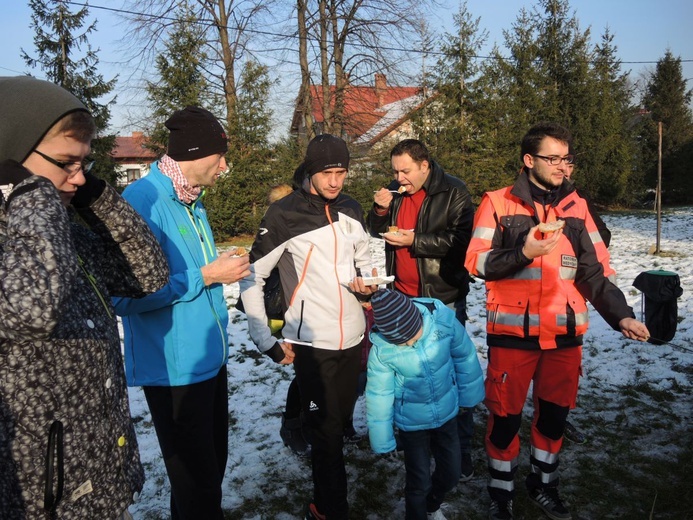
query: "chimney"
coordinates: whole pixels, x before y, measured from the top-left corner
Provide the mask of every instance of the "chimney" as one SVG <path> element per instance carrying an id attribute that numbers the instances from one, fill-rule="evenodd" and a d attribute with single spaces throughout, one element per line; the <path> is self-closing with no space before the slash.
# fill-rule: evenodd
<path id="1" fill-rule="evenodd" d="M 384 104 L 384 98 L 385 92 L 387 88 L 387 83 L 386 76 L 381 73 L 375 73 L 375 93 L 377 97 L 377 106 L 381 108 Z"/>
<path id="2" fill-rule="evenodd" d="M 133 131 L 132 134 L 132 138 L 137 139 L 142 139 L 143 137 L 143 132 L 139 131 Z"/>

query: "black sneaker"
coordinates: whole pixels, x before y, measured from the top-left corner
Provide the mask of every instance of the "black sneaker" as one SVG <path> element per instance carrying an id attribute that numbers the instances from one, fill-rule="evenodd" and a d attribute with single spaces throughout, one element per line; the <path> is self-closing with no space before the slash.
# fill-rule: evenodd
<path id="1" fill-rule="evenodd" d="M 529 491 L 529 496 L 532 501 L 541 508 L 546 515 L 553 520 L 571 520 L 572 516 L 570 512 L 565 506 L 559 496 L 557 487 L 550 487 L 546 488 L 536 488 Z"/>
<path id="2" fill-rule="evenodd" d="M 587 440 L 586 435 L 579 430 L 570 422 L 566 421 L 564 433 L 564 437 L 569 440 L 577 444 L 585 444 Z"/>
<path id="3" fill-rule="evenodd" d="M 467 482 L 473 478 L 474 474 L 474 468 L 472 458 L 470 453 L 461 453 L 461 465 L 460 482 Z"/>
<path id="4" fill-rule="evenodd" d="M 283 413 L 282 418 L 282 424 L 280 430 L 280 436 L 285 446 L 289 447 L 297 455 L 305 457 L 310 455 L 310 445 L 305 438 L 302 426 L 302 422 L 300 417 L 288 418 Z"/>
<path id="5" fill-rule="evenodd" d="M 512 511 L 512 500 L 502 501 L 504 500 L 493 500 L 492 498 L 491 503 L 489 510 L 489 520 L 512 520 L 514 517 Z"/>

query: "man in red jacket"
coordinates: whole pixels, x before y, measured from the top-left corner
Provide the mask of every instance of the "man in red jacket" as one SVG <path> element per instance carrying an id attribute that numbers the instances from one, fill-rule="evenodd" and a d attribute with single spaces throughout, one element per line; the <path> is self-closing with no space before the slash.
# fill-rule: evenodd
<path id="1" fill-rule="evenodd" d="M 589 300 L 607 323 L 630 339 L 645 340 L 650 335 L 644 324 L 636 320 L 621 291 L 609 279 L 609 255 L 585 202 L 565 178 L 566 166 L 574 161 L 569 149 L 572 134 L 557 123 L 540 123 L 531 128 L 522 140 L 520 156 L 524 166 L 514 185 L 484 195 L 475 217 L 473 233 L 464 263 L 470 273 L 486 280 L 488 365 L 486 381 L 486 404 L 489 414 L 485 444 L 489 467 L 490 519 L 512 520 L 513 479 L 517 469 L 520 450 L 519 432 L 523 407 L 531 381 L 533 385 L 534 417 L 531 430 L 530 471 L 525 483 L 531 499 L 553 520 L 568 520 L 573 517 L 558 495 L 559 456 L 567 414 L 575 406 L 581 363 L 582 339 L 588 328 L 589 315 L 585 300 Z M 544 224 L 563 221 L 563 228 L 542 234 Z"/>

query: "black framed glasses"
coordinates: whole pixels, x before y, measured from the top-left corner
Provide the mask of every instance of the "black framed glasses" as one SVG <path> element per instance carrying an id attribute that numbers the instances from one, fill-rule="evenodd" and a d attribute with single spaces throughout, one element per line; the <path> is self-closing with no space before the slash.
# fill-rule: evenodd
<path id="1" fill-rule="evenodd" d="M 567 155 L 563 157 L 555 156 L 546 156 L 535 154 L 530 154 L 534 157 L 540 158 L 544 160 L 549 164 L 554 166 L 558 165 L 562 162 L 565 162 L 567 164 L 573 164 L 575 160 L 575 155 Z"/>
<path id="2" fill-rule="evenodd" d="M 80 162 L 61 162 L 35 149 L 32 151 L 37 154 L 52 164 L 66 171 L 69 177 L 76 175 L 80 170 L 84 173 L 89 172 L 93 166 L 95 161 L 88 157 Z"/>

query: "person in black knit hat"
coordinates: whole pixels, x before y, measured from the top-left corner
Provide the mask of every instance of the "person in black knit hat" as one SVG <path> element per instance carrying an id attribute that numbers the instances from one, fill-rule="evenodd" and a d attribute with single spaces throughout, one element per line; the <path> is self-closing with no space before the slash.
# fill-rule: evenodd
<path id="1" fill-rule="evenodd" d="M 223 520 L 221 485 L 225 474 L 228 451 L 228 398 L 227 365 L 229 349 L 227 333 L 228 315 L 222 285 L 232 283 L 249 274 L 249 256 L 238 256 L 231 250 L 218 254 L 203 202 L 204 189 L 213 185 L 227 168 L 225 157 L 228 145 L 223 127 L 212 113 L 200 107 L 187 107 L 173 113 L 165 123 L 170 132 L 167 154 L 151 166 L 150 173 L 127 187 L 123 195 L 147 221 L 164 248 L 171 275 L 168 284 L 158 293 L 138 300 L 126 298 L 116 300 L 116 310 L 123 317 L 126 372 L 129 386 L 142 386 L 152 416 L 171 487 L 171 518 Z"/>
<path id="2" fill-rule="evenodd" d="M 307 507 L 305 519 L 346 520 L 349 516 L 347 493 L 347 476 L 343 458 L 344 428 L 350 418 L 356 398 L 361 361 L 360 343 L 365 329 L 365 316 L 357 294 L 371 294 L 377 286 L 364 287 L 361 272 L 372 273 L 368 236 L 360 204 L 341 192 L 348 173 L 349 155 L 346 143 L 336 136 L 324 134 L 314 138 L 308 145 L 304 162 L 295 172 L 294 181 L 298 189 L 268 207 L 251 250 L 251 275 L 240 282 L 241 296 L 248 320 L 249 335 L 260 350 L 279 364 L 294 364 L 301 406 L 311 444 L 313 496 Z M 279 268 L 283 295 L 291 297 L 286 303 L 281 341 L 271 335 L 264 302 L 265 281 L 275 267 Z"/>
<path id="3" fill-rule="evenodd" d="M 228 140 L 223 128 L 215 116 L 207 110 L 199 107 L 189 106 L 182 110 L 174 112 L 164 124 L 170 131 L 167 151 L 167 155 L 177 162 L 190 161 L 218 154 L 225 155 L 228 148 Z"/>

